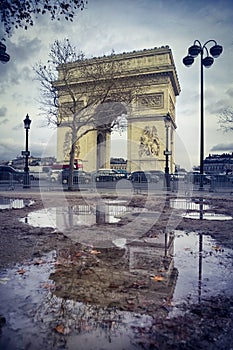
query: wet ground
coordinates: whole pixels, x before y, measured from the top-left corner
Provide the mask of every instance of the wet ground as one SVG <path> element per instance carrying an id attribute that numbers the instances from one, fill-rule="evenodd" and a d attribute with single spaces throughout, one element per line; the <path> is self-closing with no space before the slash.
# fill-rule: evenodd
<path id="1" fill-rule="evenodd" d="M 138 195 L 133 198 L 111 198 L 107 196 L 97 200 L 94 196 L 83 199 L 77 195 L 67 198 L 68 206 L 58 205 L 57 196 L 46 196 L 46 202 L 33 194 L 30 200 L 7 208 L 0 207 L 0 216 L 2 224 L 1 238 L 0 307 L 0 323 L 1 329 L 0 348 L 7 349 L 136 349 L 232 349 L 233 308 L 232 287 L 232 258 L 233 254 L 232 221 L 233 200 L 221 198 L 175 198 L 160 197 L 146 198 L 142 195 Z M 202 217 L 194 220 L 184 216 L 196 212 Z M 215 218 L 221 214 L 221 221 Z M 209 212 L 209 220 L 205 219 Z"/>

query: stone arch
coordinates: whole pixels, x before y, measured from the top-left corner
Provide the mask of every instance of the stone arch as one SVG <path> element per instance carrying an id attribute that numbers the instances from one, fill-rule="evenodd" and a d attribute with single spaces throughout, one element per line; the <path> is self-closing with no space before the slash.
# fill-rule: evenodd
<path id="1" fill-rule="evenodd" d="M 114 100 L 109 100 L 97 106 L 93 115 L 93 117 L 96 121 L 97 130 L 96 137 L 97 146 L 96 147 L 96 169 L 103 168 L 110 168 L 110 146 L 111 130 L 114 124 L 116 125 L 121 123 L 121 116 L 128 114 L 126 106 L 122 103 Z"/>
<path id="2" fill-rule="evenodd" d="M 155 169 L 164 170 L 165 164 L 165 158 L 164 153 L 166 142 L 166 136 L 164 120 L 168 112 L 171 117 L 171 126 L 169 130 L 169 150 L 172 152 L 169 158 L 170 164 L 170 171 L 173 171 L 175 167 L 175 158 L 176 98 L 180 92 L 180 88 L 171 49 L 167 46 L 164 47 L 119 54 L 109 57 L 104 57 L 89 59 L 87 64 L 94 65 L 96 60 L 104 62 L 111 59 L 125 62 L 125 68 L 116 79 L 131 81 L 137 80 L 143 91 L 137 94 L 136 98 L 132 101 L 126 112 L 128 125 L 127 130 L 127 169 L 129 172 L 140 169 L 151 170 Z M 95 171 L 100 165 L 104 167 L 110 167 L 110 130 L 109 125 L 119 114 L 123 105 L 120 101 L 116 101 L 113 95 L 111 100 L 106 101 L 106 104 L 100 104 L 93 113 L 97 116 L 97 125 L 96 130 L 91 131 L 86 134 L 79 140 L 80 150 L 80 157 L 83 161 L 84 169 L 88 171 Z M 57 139 L 58 149 L 57 156 L 58 160 L 62 161 L 62 146 L 65 141 L 65 128 L 59 127 Z M 88 81 L 76 81 L 77 90 L 81 87 L 86 84 L 85 88 L 88 92 Z M 76 69 L 75 62 L 71 69 Z M 109 114 L 109 107 L 112 112 Z M 103 155 L 98 155 L 99 151 Z"/>

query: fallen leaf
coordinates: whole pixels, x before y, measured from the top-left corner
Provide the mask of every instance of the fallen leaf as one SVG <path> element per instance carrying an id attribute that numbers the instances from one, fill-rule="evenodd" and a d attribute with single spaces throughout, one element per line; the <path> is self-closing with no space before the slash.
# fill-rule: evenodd
<path id="1" fill-rule="evenodd" d="M 27 271 L 26 270 L 22 268 L 22 269 L 17 270 L 17 273 L 19 274 L 23 274 Z"/>
<path id="2" fill-rule="evenodd" d="M 96 255 L 101 253 L 101 252 L 96 250 L 92 250 L 91 249 L 90 254 L 92 254 Z"/>
<path id="3" fill-rule="evenodd" d="M 75 255 L 75 257 L 79 257 L 83 255 L 82 252 L 77 252 Z"/>
<path id="4" fill-rule="evenodd" d="M 47 289 L 49 289 L 50 290 L 55 288 L 55 285 L 51 283 L 45 283 L 40 287 Z"/>
<path id="5" fill-rule="evenodd" d="M 153 280 L 156 281 L 163 281 L 164 279 L 164 277 L 160 276 L 155 276 L 150 278 Z"/>
<path id="6" fill-rule="evenodd" d="M 61 325 L 57 325 L 55 328 L 56 332 L 57 332 L 64 335 L 69 334 L 70 332 L 69 328 L 65 328 L 63 324 L 59 324 Z"/>
<path id="7" fill-rule="evenodd" d="M 59 333 L 64 334 L 65 327 L 62 325 L 57 325 L 55 328 L 55 330 Z"/>
<path id="8" fill-rule="evenodd" d="M 220 251 L 221 249 L 221 247 L 217 245 L 216 246 L 212 246 L 212 250 L 213 249 L 216 251 Z"/>
<path id="9" fill-rule="evenodd" d="M 46 262 L 43 260 L 35 260 L 33 264 L 36 265 L 41 265 L 42 264 Z"/>

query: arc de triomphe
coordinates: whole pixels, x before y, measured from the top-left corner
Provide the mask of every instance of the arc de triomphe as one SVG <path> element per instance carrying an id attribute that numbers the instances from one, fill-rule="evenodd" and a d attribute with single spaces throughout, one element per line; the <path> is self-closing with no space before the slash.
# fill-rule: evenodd
<path id="1" fill-rule="evenodd" d="M 166 146 L 166 137 L 167 135 L 164 120 L 167 114 L 169 113 L 171 120 L 168 140 L 169 144 L 168 148 L 171 153 L 169 157 L 169 167 L 171 172 L 174 172 L 175 158 L 176 99 L 180 92 L 180 88 L 171 49 L 167 46 L 163 47 L 113 55 L 115 60 L 127 62 L 127 72 L 122 72 L 122 78 L 127 74 L 127 77 L 138 79 L 143 87 L 143 89 L 131 103 L 130 108 L 126 110 L 127 128 L 127 170 L 130 172 L 136 170 L 164 170 L 165 164 L 165 157 L 164 153 Z M 94 130 L 87 133 L 79 140 L 78 153 L 78 158 L 83 160 L 84 170 L 89 171 L 94 171 L 100 168 L 110 168 L 110 132 L 106 132 Z M 67 153 L 64 151 L 67 143 L 67 128 L 60 126 L 57 130 L 57 161 L 62 162 L 67 161 Z M 105 56 L 97 60 L 107 60 L 109 56 Z M 90 64 L 94 63 L 96 58 L 88 60 Z"/>

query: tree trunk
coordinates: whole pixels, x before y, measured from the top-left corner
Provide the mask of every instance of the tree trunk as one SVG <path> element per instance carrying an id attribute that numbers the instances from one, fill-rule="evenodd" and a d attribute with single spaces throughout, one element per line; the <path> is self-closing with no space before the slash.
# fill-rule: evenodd
<path id="1" fill-rule="evenodd" d="M 68 185 L 68 190 L 70 191 L 74 190 L 73 178 L 74 172 L 74 163 L 75 153 L 75 149 L 76 139 L 75 141 L 76 135 L 74 137 L 74 133 L 72 130 L 72 141 L 70 153 L 69 168 Z"/>

